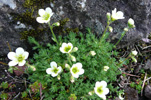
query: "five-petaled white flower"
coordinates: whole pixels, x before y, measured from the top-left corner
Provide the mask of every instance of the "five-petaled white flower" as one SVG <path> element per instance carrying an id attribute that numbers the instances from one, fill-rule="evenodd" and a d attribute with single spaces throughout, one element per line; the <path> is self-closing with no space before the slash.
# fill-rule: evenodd
<path id="1" fill-rule="evenodd" d="M 82 69 L 82 64 L 80 63 L 76 63 L 75 65 L 74 63 L 70 69 L 70 71 L 73 77 L 78 78 L 80 76 L 78 75 L 82 75 L 84 73 L 84 69 Z"/>
<path id="2" fill-rule="evenodd" d="M 74 46 L 70 43 L 62 43 L 62 47 L 61 45 L 60 50 L 62 53 L 70 53 L 73 47 Z"/>
<path id="3" fill-rule="evenodd" d="M 112 9 L 112 13 L 111 17 L 112 21 L 114 21 L 120 19 L 124 19 L 123 14 L 123 12 L 121 11 L 116 11 L 116 7 L 113 11 Z"/>
<path id="4" fill-rule="evenodd" d="M 36 18 L 36 19 L 38 23 L 48 23 L 49 22 L 51 17 L 53 14 L 52 9 L 48 7 L 44 10 L 45 9 L 39 9 L 38 14 L 41 16 Z"/>
<path id="5" fill-rule="evenodd" d="M 109 90 L 110 89 L 106 88 L 107 84 L 105 81 L 100 81 L 102 82 L 96 82 L 94 90 L 97 95 L 103 99 L 106 100 L 106 96 L 109 92 Z"/>
<path id="6" fill-rule="evenodd" d="M 27 59 L 29 55 L 29 53 L 25 51 L 24 50 L 23 48 L 19 47 L 16 49 L 16 53 L 14 52 L 9 52 L 8 55 L 7 55 L 10 60 L 13 60 L 9 62 L 8 65 L 10 66 L 14 66 L 18 64 L 18 66 L 22 66 L 26 63 L 25 59 Z"/>
<path id="7" fill-rule="evenodd" d="M 51 74 L 52 78 L 53 77 L 59 76 L 57 75 L 60 74 L 62 71 L 62 67 L 61 66 L 57 67 L 57 63 L 53 61 L 50 63 L 51 68 L 47 68 L 46 71 L 47 74 Z"/>

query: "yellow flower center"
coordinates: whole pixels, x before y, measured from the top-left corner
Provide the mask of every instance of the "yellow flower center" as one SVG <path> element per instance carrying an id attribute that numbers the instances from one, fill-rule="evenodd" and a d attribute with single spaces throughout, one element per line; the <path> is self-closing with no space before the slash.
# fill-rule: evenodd
<path id="1" fill-rule="evenodd" d="M 58 71 L 58 70 L 55 66 L 54 68 L 53 71 L 56 75 Z"/>
<path id="2" fill-rule="evenodd" d="M 50 14 L 46 12 L 42 17 L 44 20 L 48 20 L 50 18 Z"/>
<path id="3" fill-rule="evenodd" d="M 73 67 L 75 68 L 72 68 L 72 72 L 75 74 L 80 71 L 79 70 L 77 67 Z"/>
<path id="4" fill-rule="evenodd" d="M 102 86 L 101 86 L 97 88 L 97 92 L 100 94 L 104 93 L 103 92 Z"/>
<path id="5" fill-rule="evenodd" d="M 64 51 L 67 52 L 71 49 L 71 46 L 68 45 L 68 46 L 64 48 Z"/>
<path id="6" fill-rule="evenodd" d="M 19 55 L 17 58 L 18 62 L 22 62 L 23 61 L 25 57 L 23 55 Z"/>

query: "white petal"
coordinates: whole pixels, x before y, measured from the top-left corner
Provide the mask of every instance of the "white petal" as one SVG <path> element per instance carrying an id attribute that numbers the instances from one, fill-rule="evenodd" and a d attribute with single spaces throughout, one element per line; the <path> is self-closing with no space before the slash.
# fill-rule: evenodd
<path id="1" fill-rule="evenodd" d="M 16 61 L 11 61 L 7 64 L 10 66 L 14 66 L 18 64 L 18 62 Z"/>
<path id="2" fill-rule="evenodd" d="M 57 67 L 57 63 L 53 61 L 50 63 L 51 68 Z"/>
<path id="3" fill-rule="evenodd" d="M 62 53 L 67 53 L 65 52 L 64 51 L 62 47 L 61 48 L 60 46 L 60 50 Z"/>
<path id="4" fill-rule="evenodd" d="M 19 55 L 24 53 L 24 49 L 20 47 L 19 46 L 16 50 L 16 55 Z"/>
<path id="5" fill-rule="evenodd" d="M 23 55 L 24 57 L 25 55 L 25 59 L 27 59 L 29 55 L 29 53 L 28 52 L 24 52 Z"/>
<path id="6" fill-rule="evenodd" d="M 24 59 L 22 62 L 18 62 L 18 66 L 24 66 L 26 62 Z"/>
<path id="7" fill-rule="evenodd" d="M 80 63 L 76 63 L 75 67 L 76 66 L 77 66 L 79 70 L 80 69 L 82 68 L 82 64 Z"/>
<path id="8" fill-rule="evenodd" d="M 53 77 L 55 77 L 59 74 L 57 73 L 58 74 L 55 73 L 51 73 L 52 78 Z"/>
<path id="9" fill-rule="evenodd" d="M 47 68 L 46 71 L 47 74 L 51 74 L 52 72 L 52 68 Z"/>
<path id="10" fill-rule="evenodd" d="M 9 52 L 8 55 L 7 55 L 10 60 L 16 60 L 16 53 L 14 52 Z"/>
<path id="11" fill-rule="evenodd" d="M 123 12 L 119 11 L 118 10 L 117 15 L 119 18 L 120 19 L 124 19 L 123 14 Z"/>
<path id="12" fill-rule="evenodd" d="M 58 73 L 61 73 L 62 69 L 61 65 L 60 67 L 59 65 L 58 70 L 59 68 Z"/>
<path id="13" fill-rule="evenodd" d="M 68 46 L 67 43 L 62 43 L 62 47 L 64 48 L 64 47 Z"/>
<path id="14" fill-rule="evenodd" d="M 101 81 L 100 84 L 101 87 L 102 85 L 104 89 L 107 85 L 107 83 L 105 81 Z"/>
<path id="15" fill-rule="evenodd" d="M 38 23 L 45 23 L 45 19 L 44 21 L 42 17 L 37 17 L 36 20 Z"/>
<path id="16" fill-rule="evenodd" d="M 103 90 L 103 94 L 105 94 L 105 95 L 109 93 L 109 89 L 108 88 L 104 88 Z"/>
<path id="17" fill-rule="evenodd" d="M 71 48 L 68 52 L 68 53 L 71 52 L 72 48 L 73 50 L 73 45 L 70 43 L 66 44 L 69 46 L 71 46 Z"/>
<path id="18" fill-rule="evenodd" d="M 41 17 L 42 16 L 45 14 L 45 10 L 43 9 L 39 9 L 38 13 Z"/>
<path id="19" fill-rule="evenodd" d="M 96 88 L 101 86 L 100 83 L 102 82 L 97 81 L 95 85 Z"/>
<path id="20" fill-rule="evenodd" d="M 112 15 L 116 14 L 116 7 L 113 11 L 112 9 Z"/>
<path id="21" fill-rule="evenodd" d="M 45 10 L 46 12 L 50 14 L 51 17 L 53 14 L 52 9 L 49 7 L 48 6 Z"/>
<path id="22" fill-rule="evenodd" d="M 96 94 L 104 100 L 106 100 L 106 96 L 104 95 L 102 95 Z"/>
<path id="23" fill-rule="evenodd" d="M 81 76 L 84 72 L 84 69 L 80 69 L 79 75 L 80 74 Z"/>
<path id="24" fill-rule="evenodd" d="M 73 77 L 78 78 L 79 76 L 79 74 L 72 74 Z"/>

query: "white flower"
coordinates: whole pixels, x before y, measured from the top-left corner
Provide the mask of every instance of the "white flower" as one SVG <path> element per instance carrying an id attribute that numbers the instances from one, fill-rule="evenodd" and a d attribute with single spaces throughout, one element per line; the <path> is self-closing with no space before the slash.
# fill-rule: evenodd
<path id="1" fill-rule="evenodd" d="M 124 19 L 123 14 L 123 12 L 122 11 L 118 11 L 117 13 L 116 9 L 116 7 L 113 11 L 112 9 L 112 16 L 111 14 L 112 21 L 114 21 L 120 19 Z"/>
<path id="2" fill-rule="evenodd" d="M 82 75 L 84 73 L 84 69 L 82 69 L 82 64 L 80 63 L 76 63 L 75 65 L 74 63 L 70 70 L 71 73 L 73 77 L 78 78 L 80 76 L 78 75 Z"/>
<path id="3" fill-rule="evenodd" d="M 128 23 L 129 27 L 133 28 L 134 26 L 135 28 L 134 21 L 131 17 L 128 21 Z"/>
<path id="4" fill-rule="evenodd" d="M 109 90 L 110 89 L 106 88 L 107 84 L 105 81 L 100 81 L 102 82 L 96 82 L 94 90 L 97 95 L 103 99 L 106 100 L 106 96 L 109 92 Z"/>
<path id="5" fill-rule="evenodd" d="M 39 9 L 38 14 L 41 16 L 36 18 L 36 19 L 38 23 L 48 23 L 49 22 L 51 17 L 53 14 L 52 10 L 50 10 L 52 9 L 48 7 L 44 10 L 45 9 Z"/>
<path id="6" fill-rule="evenodd" d="M 8 55 L 7 55 L 10 60 L 13 60 L 9 62 L 8 65 L 10 66 L 14 66 L 18 64 L 18 66 L 22 66 L 26 63 L 25 59 L 27 59 L 29 55 L 29 53 L 25 51 L 24 50 L 23 48 L 19 47 L 16 49 L 16 53 L 14 52 L 9 52 Z"/>
<path id="7" fill-rule="evenodd" d="M 104 71 L 106 71 L 110 68 L 108 66 L 104 66 Z"/>
<path id="8" fill-rule="evenodd" d="M 52 78 L 53 77 L 59 76 L 57 75 L 60 74 L 62 70 L 62 67 L 61 66 L 57 67 L 57 63 L 53 61 L 53 62 L 50 63 L 51 68 L 47 68 L 46 72 L 47 74 L 51 74 Z"/>
<path id="9" fill-rule="evenodd" d="M 93 57 L 94 56 L 96 55 L 95 51 L 90 51 L 90 53 Z"/>
<path id="10" fill-rule="evenodd" d="M 133 53 L 132 54 L 135 56 L 136 56 L 138 52 L 135 50 L 131 52 Z"/>
<path id="11" fill-rule="evenodd" d="M 60 50 L 62 53 L 70 53 L 73 47 L 74 46 L 70 43 L 62 43 L 62 47 L 61 45 Z"/>

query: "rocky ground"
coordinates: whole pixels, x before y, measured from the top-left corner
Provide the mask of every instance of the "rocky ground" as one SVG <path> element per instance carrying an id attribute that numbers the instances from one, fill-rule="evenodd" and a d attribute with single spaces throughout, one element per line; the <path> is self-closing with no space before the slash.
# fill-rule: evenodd
<path id="1" fill-rule="evenodd" d="M 30 52 L 31 48 L 25 38 L 21 39 L 23 36 L 22 32 L 32 33 L 27 35 L 35 36 L 35 32 L 39 32 L 39 30 L 42 29 L 45 31 L 40 31 L 44 35 L 36 36 L 39 40 L 39 42 L 43 42 L 45 43 L 50 42 L 50 35 L 46 34 L 47 30 L 45 30 L 47 26 L 38 24 L 35 20 L 39 8 L 52 7 L 54 14 L 51 21 L 54 22 L 68 18 L 70 20 L 60 28 L 66 35 L 66 29 L 74 30 L 74 29 L 78 28 L 78 32 L 79 31 L 85 32 L 85 28 L 89 27 L 99 37 L 106 25 L 106 13 L 109 12 L 115 8 L 119 10 L 124 12 L 125 20 L 120 20 L 112 24 L 114 31 L 110 37 L 110 41 L 114 43 L 120 36 L 119 34 L 126 25 L 128 19 L 132 17 L 135 21 L 135 28 L 129 31 L 123 39 L 118 47 L 124 52 L 121 52 L 121 56 L 125 56 L 129 54 L 130 50 L 135 49 L 139 51 L 138 62 L 136 63 L 130 63 L 129 66 L 123 66 L 122 70 L 125 72 L 125 77 L 119 76 L 120 83 L 118 84 L 121 88 L 125 89 L 125 94 L 126 100 L 151 100 L 151 86 L 150 82 L 151 78 L 151 69 L 150 65 L 151 61 L 151 50 L 150 46 L 151 42 L 149 35 L 151 31 L 151 0 L 102 0 L 53 0 L 49 3 L 45 3 L 46 0 L 38 0 L 36 6 L 40 7 L 38 8 L 35 7 L 33 13 L 31 14 L 32 11 L 30 7 L 26 7 L 24 3 L 28 0 L 0 0 L 0 83 L 4 82 L 8 82 L 11 89 L 6 89 L 5 91 L 10 94 L 9 100 L 13 100 L 16 99 L 20 100 L 21 96 L 21 92 L 23 92 L 27 87 L 28 81 L 25 79 L 29 76 L 24 74 L 20 76 L 16 76 L 15 74 L 12 74 L 7 71 L 8 66 L 1 62 L 8 63 L 7 53 L 11 50 L 10 49 L 14 51 L 17 47 L 22 47 Z M 137 85 L 138 81 L 142 81 L 141 85 L 142 89 L 139 94 L 135 86 L 134 88 L 130 87 L 130 83 L 133 82 Z M 31 16 L 27 16 L 27 10 L 29 10 Z M 145 71 L 141 72 L 141 70 L 142 69 Z M 42 3 L 44 5 L 38 5 Z M 26 15 L 25 17 L 22 15 Z M 1 91 L 4 89 L 0 89 Z"/>

